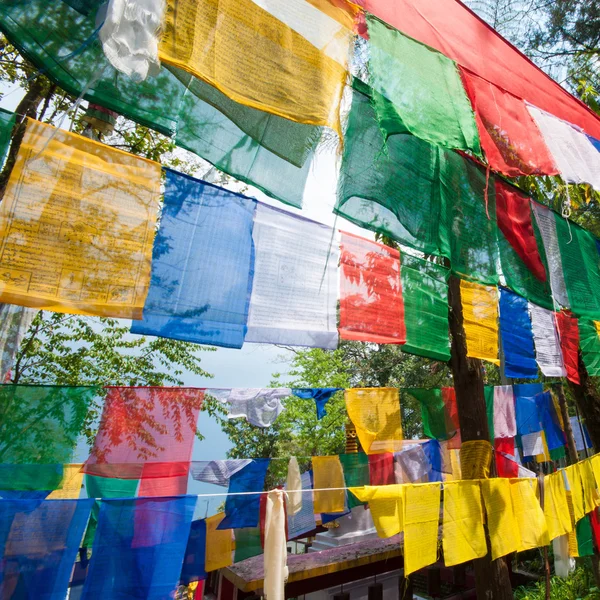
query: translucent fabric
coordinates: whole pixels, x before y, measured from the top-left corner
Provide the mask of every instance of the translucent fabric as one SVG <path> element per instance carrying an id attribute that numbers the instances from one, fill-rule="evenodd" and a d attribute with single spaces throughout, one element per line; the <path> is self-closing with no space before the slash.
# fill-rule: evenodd
<path id="1" fill-rule="evenodd" d="M 369 484 L 369 461 L 367 456 L 363 451 L 351 454 L 344 454 L 338 455 L 343 468 L 345 485 L 347 488 L 364 486 Z M 348 494 L 347 498 L 348 507 L 351 511 L 356 506 L 362 505 L 353 494 Z"/>
<path id="2" fill-rule="evenodd" d="M 367 14 L 366 18 L 369 41 L 369 77 L 371 86 L 391 102 L 400 119 L 410 133 L 429 142 L 453 149 L 469 150 L 480 155 L 481 149 L 473 112 L 461 81 L 457 65 L 441 54 L 390 27 L 372 15 Z"/>
<path id="3" fill-rule="evenodd" d="M 467 355 L 471 357 L 486 360 L 499 366 L 498 351 L 498 292 L 496 287 L 485 286 L 461 280 L 460 287 L 463 316 L 463 324 L 466 337 Z"/>
<path id="4" fill-rule="evenodd" d="M 473 105 L 482 148 L 488 163 L 493 170 L 511 177 L 523 175 L 556 175 L 558 171 L 540 132 L 528 111 L 524 102 L 503 89 L 476 75 L 467 69 L 461 68 L 461 73 L 465 87 Z"/>
<path id="5" fill-rule="evenodd" d="M 450 353 L 448 329 L 448 287 L 447 282 L 449 275 L 449 270 L 431 261 L 421 259 L 404 253 L 402 257 L 401 277 L 404 306 L 404 316 L 406 331 L 406 342 L 402 347 L 402 351 L 446 362 L 450 359 Z"/>
<path id="6" fill-rule="evenodd" d="M 600 264 L 596 238 L 589 232 L 559 216 L 558 214 L 554 214 L 560 251 L 562 268 L 570 307 L 576 315 L 596 318 L 600 316 Z"/>
<path id="7" fill-rule="evenodd" d="M 566 374 L 558 333 L 556 329 L 555 314 L 553 311 L 529 303 L 529 309 L 531 317 L 537 363 L 542 373 L 548 377 L 564 377 Z"/>
<path id="8" fill-rule="evenodd" d="M 288 515 L 294 515 L 301 511 L 303 499 L 301 475 L 298 462 L 296 457 L 291 457 L 288 464 L 286 483 L 286 491 L 287 497 L 286 506 Z"/>
<path id="9" fill-rule="evenodd" d="M 487 523 L 490 537 L 492 561 L 519 550 L 521 546 L 520 533 L 514 513 L 511 494 L 511 485 L 509 479 L 495 478 L 482 481 L 481 486 L 487 518 Z"/>
<path id="10" fill-rule="evenodd" d="M 399 533 L 404 530 L 404 498 L 405 486 L 401 485 L 387 485 L 385 486 L 370 486 L 351 488 L 350 490 L 361 502 L 368 502 L 372 518 L 379 537 L 384 538 L 389 538 Z"/>
<path id="11" fill-rule="evenodd" d="M 0 213 L 0 230 L 3 241 L 3 251 L 0 266 L 4 274 L 0 286 L 0 301 L 62 312 L 124 318 L 140 318 L 150 279 L 150 261 L 157 214 L 160 188 L 160 165 L 80 136 L 29 120 L 8 185 Z M 47 186 L 50 177 L 54 185 Z"/>
<path id="12" fill-rule="evenodd" d="M 246 341 L 333 349 L 337 347 L 337 268 L 339 257 L 336 246 L 332 242 L 332 230 L 326 226 L 259 203 L 256 212 L 253 233 L 256 254 L 254 280 L 250 304 Z"/>
<path id="13" fill-rule="evenodd" d="M 338 456 L 330 456 L 318 457 L 312 457 L 313 477 L 313 485 L 315 490 L 323 490 L 329 488 L 335 488 L 331 491 L 314 491 L 314 509 L 315 513 L 338 513 L 345 512 L 345 504 L 346 494 L 344 489 L 345 485 L 344 475 L 342 465 Z"/>
<path id="14" fill-rule="evenodd" d="M 0 164 L 4 163 L 4 160 L 8 152 L 12 137 L 12 133 L 16 120 L 16 114 L 0 108 Z"/>
<path id="15" fill-rule="evenodd" d="M 496 211 L 498 227 L 512 247 L 527 267 L 539 281 L 546 281 L 547 275 L 538 250 L 537 242 L 534 232 L 529 198 L 512 187 L 500 180 L 496 180 L 495 184 L 496 198 Z"/>
<path id="16" fill-rule="evenodd" d="M 84 475 L 82 469 L 83 464 L 65 464 L 63 467 L 63 478 L 59 485 L 59 489 L 55 490 L 47 496 L 47 500 L 52 500 L 75 499 L 79 498 L 83 484 L 83 479 Z"/>
<path id="17" fill-rule="evenodd" d="M 350 234 L 342 232 L 341 236 L 340 319 L 339 332 L 342 339 L 355 340 L 374 343 L 403 344 L 406 340 L 406 329 L 404 321 L 404 307 L 401 280 L 400 252 L 396 249 Z"/>
<path id="18" fill-rule="evenodd" d="M 421 480 L 428 472 L 430 468 L 430 464 L 424 451 L 421 444 L 417 443 L 404 448 L 401 452 L 394 453 L 395 473 L 397 483 L 412 483 Z"/>
<path id="19" fill-rule="evenodd" d="M 575 522 L 581 520 L 586 513 L 585 512 L 582 483 L 579 471 L 576 464 L 565 467 L 564 471 L 568 480 L 568 486 L 567 491 L 571 494 Z"/>
<path id="20" fill-rule="evenodd" d="M 548 530 L 544 513 L 536 496 L 537 486 L 537 479 L 510 479 L 510 485 L 511 497 L 514 514 L 518 530 L 520 533 L 520 546 L 517 551 L 523 551 L 533 548 L 547 546 L 549 542 Z"/>
<path id="21" fill-rule="evenodd" d="M 421 408 L 421 417 L 423 428 L 423 432 L 426 437 L 441 440 L 447 439 L 449 436 L 448 424 L 449 425 L 444 402 L 442 398 L 442 392 L 440 388 L 433 388 L 429 389 L 410 389 L 405 391 L 419 401 Z"/>
<path id="22" fill-rule="evenodd" d="M 153 251 L 151 282 L 141 321 L 133 321 L 131 332 L 227 347 L 241 348 L 246 330 L 254 267 L 252 232 L 257 201 L 167 169 L 164 201 L 159 229 L 156 235 Z"/>
<path id="23" fill-rule="evenodd" d="M 569 533 L 572 529 L 571 519 L 569 513 L 563 476 L 562 472 L 557 472 L 544 477 L 544 515 L 547 523 L 549 539 L 553 540 L 558 537 Z"/>
<path id="24" fill-rule="evenodd" d="M 64 600 L 69 584 L 72 571 L 94 500 L 64 500 L 60 501 L 12 500 L 3 499 L 0 504 L 0 593 L 5 599 L 18 598 L 28 599 L 39 598 L 46 600 Z"/>
<path id="25" fill-rule="evenodd" d="M 442 459 L 441 444 L 436 440 L 430 440 L 422 445 L 423 452 L 424 452 L 428 461 L 429 465 L 427 476 L 429 482 L 439 482 L 443 481 L 443 473 L 444 467 Z"/>
<path id="26" fill-rule="evenodd" d="M 113 66 L 130 77 L 137 82 L 145 80 L 148 76 L 153 77 L 157 75 L 160 69 L 160 63 L 158 56 L 159 30 L 164 18 L 165 0 L 109 0 L 104 21 L 99 33 L 105 55 Z"/>
<path id="27" fill-rule="evenodd" d="M 167 0 L 165 31 L 160 48 L 160 58 L 164 63 L 176 66 L 211 84 L 239 103 L 299 122 L 317 125 L 327 125 L 341 134 L 339 119 L 339 104 L 347 73 L 346 66 L 352 39 L 352 32 L 343 28 L 324 13 L 299 0 L 292 0 L 297 9 L 295 23 L 307 35 L 312 35 L 321 40 L 308 39 L 287 25 L 282 19 L 281 11 L 291 10 L 282 0 L 262 1 L 263 8 L 251 0 L 201 0 Z M 310 10 L 315 23 L 311 26 L 296 17 Z M 324 28 L 318 28 L 322 22 L 335 28 L 328 33 Z M 328 44 L 326 48 L 319 48 L 315 41 Z"/>
<path id="28" fill-rule="evenodd" d="M 594 510 L 599 503 L 600 498 L 598 494 L 598 488 L 594 476 L 592 466 L 589 460 L 578 462 L 576 465 L 582 485 L 584 510 L 585 514 L 588 514 Z"/>
<path id="29" fill-rule="evenodd" d="M 224 517 L 224 512 L 219 514 L 206 518 L 206 542 L 205 569 L 206 573 L 216 570 L 224 568 L 232 564 L 234 545 L 234 540 L 232 530 L 228 529 L 220 529 L 219 525 Z"/>
<path id="30" fill-rule="evenodd" d="M 316 526 L 312 497 L 312 493 L 305 491 L 302 495 L 302 508 L 297 514 L 293 515 L 288 511 L 287 525 L 288 529 L 288 535 L 289 539 L 293 539 L 315 530 Z M 310 472 L 306 472 L 301 475 L 302 490 L 310 490 L 312 487 Z"/>
<path id="31" fill-rule="evenodd" d="M 302 198 L 311 163 L 309 159 L 320 136 L 320 128 L 297 123 L 236 103 L 211 86 L 174 67 L 163 68 L 157 77 L 138 84 L 118 72 L 108 63 L 99 44 L 88 43 L 95 35 L 98 0 L 78 0 L 74 9 L 62 0 L 19 0 L 0 7 L 0 25 L 7 36 L 24 51 L 32 62 L 63 89 L 77 97 L 85 91 L 85 98 L 170 137 L 174 132 L 177 145 L 195 153 L 236 179 L 257 187 L 271 196 L 298 207 L 302 205 Z"/>
<path id="32" fill-rule="evenodd" d="M 244 418 L 251 424 L 257 427 L 266 428 L 271 426 L 284 409 L 282 399 L 291 396 L 291 389 L 287 388 L 233 388 L 228 399 L 228 419 Z"/>
<path id="33" fill-rule="evenodd" d="M 592 447 L 586 427 L 576 416 L 570 417 L 571 428 L 575 439 L 576 447 L 577 451 L 581 452 Z"/>
<path id="34" fill-rule="evenodd" d="M 264 574 L 263 591 L 265 596 L 276 600 L 285 598 L 285 585 L 288 575 L 287 560 L 286 519 L 284 496 L 284 492 L 278 488 L 268 493 L 266 503 L 266 511 L 264 531 Z"/>
<path id="35" fill-rule="evenodd" d="M 263 554 L 263 549 L 261 543 L 261 532 L 259 527 L 254 528 L 248 528 L 236 529 L 234 533 L 235 539 L 235 546 L 234 563 L 259 555 Z"/>
<path id="36" fill-rule="evenodd" d="M 515 399 L 512 386 L 495 386 L 493 398 L 493 416 L 494 438 L 514 438 L 517 432 L 515 409 Z"/>
<path id="37" fill-rule="evenodd" d="M 504 372 L 506 377 L 511 378 L 536 379 L 538 375 L 538 370 L 535 355 L 533 332 L 529 313 L 527 300 L 504 288 L 500 288 L 500 328 L 502 347 L 504 354 Z"/>
<path id="38" fill-rule="evenodd" d="M 271 459 L 253 459 L 250 463 L 231 476 L 225 506 L 225 516 L 218 526 L 219 529 L 232 529 L 259 526 L 261 493 L 264 489 L 266 475 Z M 253 495 L 246 492 L 259 492 Z"/>
<path id="39" fill-rule="evenodd" d="M 183 497 L 178 498 L 156 499 L 105 500 L 101 504 L 97 530 L 92 551 L 93 558 L 90 563 L 81 598 L 86 600 L 100 597 L 111 598 L 127 596 L 139 596 L 150 599 L 158 599 L 167 597 L 174 592 L 178 584 L 191 526 L 196 501 L 196 497 Z"/>
<path id="40" fill-rule="evenodd" d="M 593 537 L 589 517 L 586 517 L 576 524 L 576 532 L 578 551 L 578 557 L 592 556 L 595 552 L 594 549 Z"/>
<path id="41" fill-rule="evenodd" d="M 191 463 L 191 472 L 193 479 L 203 482 L 226 487 L 229 485 L 230 477 L 252 461 L 249 459 L 228 459 L 230 460 L 212 461 L 195 461 Z"/>
<path id="42" fill-rule="evenodd" d="M 528 109 L 538 127 L 560 173 L 565 181 L 576 184 L 587 183 L 591 184 L 596 190 L 600 190 L 600 154 L 593 145 L 585 134 L 574 127 L 569 123 L 561 120 L 529 104 Z"/>
<path id="43" fill-rule="evenodd" d="M 523 452 L 524 460 L 533 460 L 533 457 L 541 456 L 542 460 L 538 462 L 544 462 L 545 455 L 543 437 L 543 431 L 544 430 L 527 434 L 521 436 L 521 443 Z"/>
<path id="44" fill-rule="evenodd" d="M 180 583 L 186 585 L 193 582 L 206 579 L 205 564 L 206 534 L 206 521 L 203 519 L 192 521 L 182 566 L 181 570 Z"/>
<path id="45" fill-rule="evenodd" d="M 395 467 L 394 454 L 390 452 L 384 452 L 386 453 L 370 454 L 368 456 L 369 470 L 369 482 L 371 486 L 380 486 L 391 485 L 398 483 L 396 479 L 396 471 Z"/>
<path id="46" fill-rule="evenodd" d="M 113 476 L 129 478 L 132 471 L 135 479 L 140 475 L 136 465 L 153 462 L 152 477 L 167 477 L 173 475 L 171 463 L 189 463 L 196 432 L 197 419 L 204 397 L 204 391 L 196 388 L 126 387 L 108 388 L 99 429 L 89 458 L 84 467 L 85 473 L 101 475 L 104 464 L 112 468 Z"/>
<path id="47" fill-rule="evenodd" d="M 568 307 L 570 306 L 567 294 L 559 245 L 555 214 L 546 207 L 536 202 L 531 201 L 531 205 L 543 242 L 548 262 L 551 289 L 554 300 L 563 307 Z M 533 300 L 533 298 L 527 298 Z"/>
<path id="48" fill-rule="evenodd" d="M 404 489 L 404 536 L 403 551 L 405 576 L 437 562 L 437 555 L 439 528 L 441 483 L 429 483 L 428 484 L 406 485 Z"/>
<path id="49" fill-rule="evenodd" d="M 398 389 L 390 388 L 358 388 L 346 390 L 345 396 L 348 415 L 356 428 L 358 437 L 362 448 L 367 454 L 374 454 L 397 451 L 402 449 L 402 430 L 399 393 Z"/>
<path id="50" fill-rule="evenodd" d="M 549 391 L 538 395 L 535 397 L 540 419 L 545 434 L 545 438 L 549 451 L 554 450 L 565 445 L 566 441 L 559 419 L 551 393 Z"/>
<path id="51" fill-rule="evenodd" d="M 315 402 L 317 413 L 317 419 L 320 420 L 327 414 L 326 405 L 332 396 L 339 391 L 343 391 L 342 388 L 292 388 L 292 394 L 297 397 L 305 399 L 313 398 Z"/>
<path id="52" fill-rule="evenodd" d="M 60 488 L 63 478 L 63 465 L 59 464 L 42 464 L 38 463 L 22 464 L 17 463 L 0 464 L 0 496 L 4 497 L 4 492 L 8 491 L 13 492 L 43 492 L 47 494 L 49 490 L 55 490 Z"/>
<path id="53" fill-rule="evenodd" d="M 19 469 L 24 468 L 35 478 L 35 464 L 40 468 L 39 477 L 44 471 L 49 477 L 45 484 L 55 484 L 44 489 L 55 489 L 59 487 L 62 476 L 62 465 L 70 462 L 79 437 L 83 430 L 86 417 L 90 406 L 100 390 L 94 387 L 44 386 L 32 385 L 0 385 L 0 462 L 9 465 L 14 465 Z"/>
<path id="54" fill-rule="evenodd" d="M 14 365 L 19 347 L 25 336 L 37 312 L 36 310 L 24 307 L 7 304 L 0 304 L 0 382 L 7 382 L 11 376 L 11 371 Z"/>
<path id="55" fill-rule="evenodd" d="M 483 511 L 479 481 L 454 481 L 444 483 L 444 502 L 442 542 L 445 566 L 451 566 L 483 557 L 488 553 L 483 525 Z"/>
<path id="56" fill-rule="evenodd" d="M 536 401 L 536 395 L 542 392 L 542 386 L 536 384 L 536 387 L 532 387 L 514 386 L 516 414 L 517 431 L 520 436 L 541 431 L 541 427 L 540 418 Z"/>
<path id="57" fill-rule="evenodd" d="M 583 361 L 587 371 L 590 376 L 596 376 L 600 375 L 600 321 L 595 321 L 581 317 L 578 322 L 579 332 L 579 340 L 581 351 Z"/>
<path id="58" fill-rule="evenodd" d="M 579 331 L 577 318 L 562 311 L 555 314 L 563 359 L 568 379 L 576 384 L 580 383 L 578 367 L 579 361 L 578 353 L 579 349 Z"/>
<path id="59" fill-rule="evenodd" d="M 462 443 L 460 450 L 460 456 L 461 472 L 463 479 L 485 479 L 489 477 L 491 464 L 493 453 L 493 448 L 490 442 L 486 440 L 470 440 Z"/>

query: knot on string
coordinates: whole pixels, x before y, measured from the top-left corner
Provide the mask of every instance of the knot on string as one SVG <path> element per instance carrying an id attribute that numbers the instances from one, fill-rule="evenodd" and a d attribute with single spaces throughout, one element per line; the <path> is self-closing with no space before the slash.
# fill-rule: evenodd
<path id="1" fill-rule="evenodd" d="M 485 479 L 489 478 L 490 468 L 493 452 L 493 446 L 486 440 L 462 441 L 460 452 L 461 473 L 462 479 Z"/>

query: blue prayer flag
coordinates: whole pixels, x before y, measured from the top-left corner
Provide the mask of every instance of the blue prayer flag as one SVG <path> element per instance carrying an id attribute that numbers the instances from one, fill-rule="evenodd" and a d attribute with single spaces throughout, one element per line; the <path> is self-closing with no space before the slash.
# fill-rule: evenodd
<path id="1" fill-rule="evenodd" d="M 11 500 L 0 500 L 0 597 L 6 600 L 62 600 L 66 597 L 71 574 L 94 500 L 89 499 L 77 500 L 53 500 L 47 501 L 31 499 Z"/>
<path id="2" fill-rule="evenodd" d="M 228 494 L 225 505 L 225 516 L 218 526 L 217 529 L 229 529 L 255 527 L 259 524 L 260 514 L 260 493 L 254 494 L 246 494 L 250 492 L 263 492 L 265 479 L 270 459 L 255 459 L 231 476 L 229 484 Z M 235 494 L 247 492 L 242 495 Z"/>
<path id="3" fill-rule="evenodd" d="M 545 434 L 547 446 L 549 450 L 554 450 L 565 445 L 566 442 L 564 434 L 561 428 L 552 397 L 551 392 L 544 392 L 535 396 L 539 417 Z"/>
<path id="4" fill-rule="evenodd" d="M 321 419 L 327 414 L 325 405 L 328 402 L 332 395 L 341 390 L 341 388 L 292 388 L 292 394 L 298 398 L 307 399 L 313 398 L 316 405 L 318 421 Z"/>
<path id="5" fill-rule="evenodd" d="M 588 135 L 587 137 L 594 147 L 600 152 L 600 140 L 599 140 Z"/>
<path id="6" fill-rule="evenodd" d="M 439 482 L 443 481 L 442 471 L 442 462 L 441 449 L 439 441 L 432 439 L 421 445 L 430 466 L 428 473 L 429 482 Z"/>
<path id="7" fill-rule="evenodd" d="M 517 423 L 517 434 L 521 436 L 541 431 L 542 429 L 536 398 L 537 393 L 542 393 L 542 388 L 541 384 L 533 384 L 531 387 L 526 384 L 524 385 L 517 385 L 513 386 L 515 394 L 516 419 Z M 534 386 L 537 391 L 538 387 L 540 392 L 533 392 Z"/>
<path id="8" fill-rule="evenodd" d="M 502 346 L 504 354 L 505 377 L 515 378 L 534 379 L 538 376 L 538 370 L 535 355 L 533 332 L 529 313 L 527 300 L 504 288 L 500 288 L 500 326 Z"/>
<path id="9" fill-rule="evenodd" d="M 180 580 L 181 584 L 186 585 L 190 583 L 206 579 L 205 563 L 206 547 L 206 523 L 204 519 L 198 520 L 192 522 L 188 541 L 185 553 Z"/>
<path id="10" fill-rule="evenodd" d="M 164 205 L 159 229 L 154 242 L 151 282 L 141 321 L 132 321 L 131 332 L 233 348 L 241 348 L 245 337 L 254 269 L 253 223 L 256 206 L 255 200 L 167 169 Z"/>
<path id="11" fill-rule="evenodd" d="M 300 510 L 295 516 L 288 513 L 287 517 L 288 531 L 289 539 L 293 539 L 312 531 L 316 528 L 316 523 L 315 519 L 312 493 L 302 493 L 302 506 Z M 312 489 L 311 471 L 307 471 L 301 475 L 302 490 Z"/>
<path id="12" fill-rule="evenodd" d="M 107 499 L 102 501 L 88 574 L 82 594 L 82 600 L 120 600 L 124 598 L 139 598 L 145 600 L 172 600 L 179 581 L 197 498 L 190 495 L 172 498 Z"/>

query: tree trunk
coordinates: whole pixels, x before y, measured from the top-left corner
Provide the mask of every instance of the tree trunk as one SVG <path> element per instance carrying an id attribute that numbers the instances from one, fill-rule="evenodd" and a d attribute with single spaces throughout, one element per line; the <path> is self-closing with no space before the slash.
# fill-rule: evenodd
<path id="1" fill-rule="evenodd" d="M 454 380 L 462 441 L 484 440 L 489 441 L 489 434 L 484 393 L 483 370 L 481 361 L 467 357 L 466 337 L 463 324 L 463 315 L 460 294 L 460 280 L 452 275 L 449 281 L 449 294 L 451 349 L 451 366 Z M 504 558 L 491 560 L 489 536 L 486 529 L 488 548 L 488 556 L 473 561 L 475 576 L 477 599 L 482 600 L 512 600 L 513 596 L 508 567 Z"/>
<path id="2" fill-rule="evenodd" d="M 578 407 L 584 418 L 593 445 L 597 452 L 600 448 L 600 395 L 596 389 L 584 365 L 580 350 L 579 355 L 578 366 L 580 381 L 579 385 L 569 381 L 569 385 Z"/>

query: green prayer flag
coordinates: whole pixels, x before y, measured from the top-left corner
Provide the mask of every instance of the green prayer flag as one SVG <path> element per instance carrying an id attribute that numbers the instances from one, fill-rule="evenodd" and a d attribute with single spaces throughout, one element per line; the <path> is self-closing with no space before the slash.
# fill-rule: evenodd
<path id="1" fill-rule="evenodd" d="M 429 142 L 451 149 L 468 150 L 481 157 L 481 147 L 473 109 L 463 85 L 457 64 L 439 52 L 407 36 L 367 12 L 366 17 L 369 39 L 369 78 L 371 87 L 390 101 L 404 126 L 414 135 Z M 380 122 L 384 127 L 389 119 L 382 118 Z M 375 109 L 378 113 L 379 102 L 376 98 Z M 398 133 L 393 129 L 386 134 Z M 389 111 L 389 106 L 384 110 Z"/>
<path id="2" fill-rule="evenodd" d="M 550 450 L 549 451 L 550 458 L 552 461 L 556 461 L 566 457 L 566 451 L 564 446 L 560 446 L 554 449 Z"/>
<path id="3" fill-rule="evenodd" d="M 0 490 L 32 491 L 55 490 L 60 488 L 63 480 L 63 464 L 44 464 L 36 463 L 34 464 L 0 464 Z"/>
<path id="4" fill-rule="evenodd" d="M 577 540 L 579 557 L 591 556 L 594 555 L 594 547 L 592 531 L 590 521 L 590 517 L 586 514 L 576 525 L 576 536 Z"/>
<path id="5" fill-rule="evenodd" d="M 414 397 L 420 403 L 424 435 L 430 438 L 440 440 L 448 440 L 447 419 L 445 405 L 443 401 L 442 392 L 441 388 L 433 388 L 431 389 L 407 389 L 406 392 Z"/>
<path id="6" fill-rule="evenodd" d="M 5 159 L 10 145 L 13 129 L 16 122 L 16 115 L 13 113 L 0 108 L 0 167 Z"/>
<path id="7" fill-rule="evenodd" d="M 579 340 L 583 361 L 587 371 L 590 376 L 600 376 L 600 336 L 593 320 L 583 317 L 578 320 L 579 330 Z"/>
<path id="8" fill-rule="evenodd" d="M 360 487 L 365 485 L 369 485 L 370 481 L 369 474 L 369 464 L 367 455 L 361 451 L 357 453 L 345 454 L 339 455 L 343 470 L 345 483 L 346 487 Z M 357 506 L 361 506 L 367 503 L 360 502 L 351 492 L 347 496 L 348 508 L 351 509 Z"/>
<path id="9" fill-rule="evenodd" d="M 236 563 L 249 558 L 263 554 L 263 549 L 261 545 L 261 541 L 260 528 L 255 527 L 253 528 L 240 528 L 234 529 L 235 541 L 235 547 L 234 562 Z"/>
<path id="10" fill-rule="evenodd" d="M 493 445 L 495 439 L 494 420 L 494 386 L 484 386 L 484 395 L 486 407 L 486 414 L 488 423 L 488 427 L 490 436 L 490 441 Z"/>

